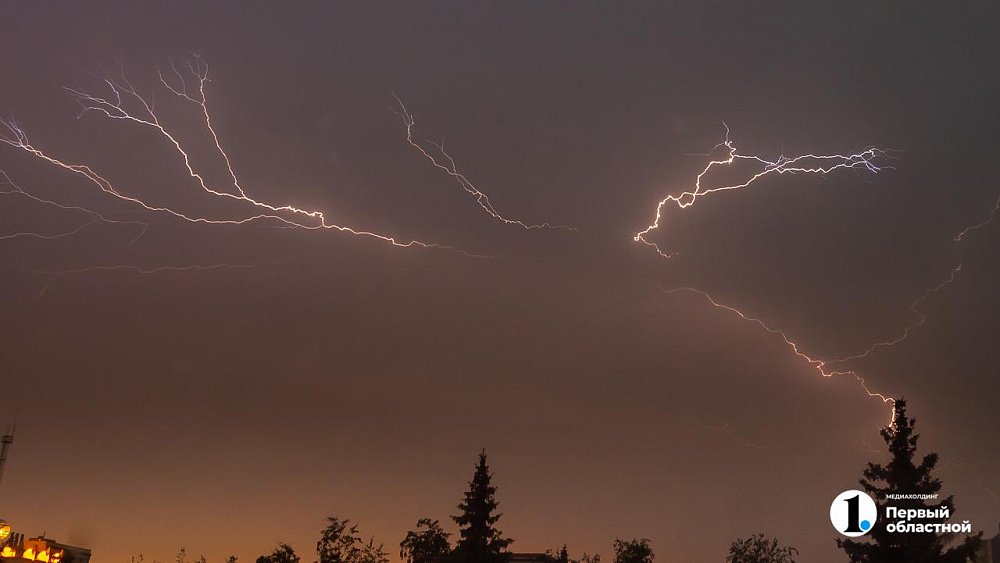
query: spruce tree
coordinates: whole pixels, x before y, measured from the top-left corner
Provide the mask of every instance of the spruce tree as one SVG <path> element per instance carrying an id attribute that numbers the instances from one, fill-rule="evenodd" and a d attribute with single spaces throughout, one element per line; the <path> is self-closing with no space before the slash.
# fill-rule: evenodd
<path id="1" fill-rule="evenodd" d="M 939 502 L 911 498 L 892 500 L 886 496 L 892 494 L 915 495 L 938 495 L 943 483 L 931 474 L 939 460 L 936 453 L 925 454 L 918 466 L 914 461 L 919 435 L 914 431 L 915 419 L 906 417 L 906 400 L 900 399 L 894 403 L 893 424 L 882 429 L 881 434 L 888 447 L 891 458 L 888 464 L 868 463 L 859 482 L 867 494 L 873 498 L 878 506 L 879 518 L 884 518 L 887 504 L 902 509 L 918 509 L 937 510 L 945 506 L 953 518 L 954 512 L 954 498 L 950 495 Z M 948 549 L 956 534 L 925 532 L 888 532 L 886 522 L 882 522 L 867 535 L 868 541 L 837 540 L 838 546 L 845 551 L 853 563 L 964 563 L 972 558 L 979 545 L 981 534 L 965 537 L 960 545 Z M 939 521 L 910 519 L 909 523 L 934 523 Z"/>
<path id="2" fill-rule="evenodd" d="M 496 512 L 498 504 L 495 498 L 496 487 L 491 485 L 492 475 L 489 470 L 485 449 L 480 454 L 476 471 L 462 502 L 458 506 L 460 514 L 451 518 L 460 526 L 460 537 L 453 555 L 455 559 L 464 563 L 498 563 L 506 560 L 506 549 L 514 540 L 503 538 L 502 532 L 494 526 L 503 514 Z"/>

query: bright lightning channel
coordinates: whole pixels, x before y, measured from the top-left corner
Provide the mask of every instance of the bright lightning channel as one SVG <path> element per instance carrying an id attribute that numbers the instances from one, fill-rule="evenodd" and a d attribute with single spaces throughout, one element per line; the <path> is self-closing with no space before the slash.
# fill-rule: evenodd
<path id="1" fill-rule="evenodd" d="M 164 213 L 191 223 L 239 225 L 257 221 L 271 221 L 287 228 L 314 230 L 334 230 L 358 236 L 374 238 L 398 247 L 413 247 L 434 248 L 455 251 L 471 256 L 478 256 L 453 247 L 419 240 L 400 240 L 396 237 L 330 222 L 322 211 L 304 209 L 292 205 L 271 203 L 250 197 L 240 183 L 227 152 L 223 148 L 212 122 L 207 103 L 206 85 L 209 80 L 208 67 L 199 57 L 192 63 L 187 63 L 186 70 L 198 86 L 189 89 L 188 77 L 172 62 L 170 74 L 159 73 L 161 84 L 171 93 L 187 101 L 198 105 L 215 146 L 231 177 L 232 188 L 225 191 L 211 186 L 193 166 L 188 152 L 180 141 L 161 121 L 155 110 L 151 99 L 140 94 L 123 72 L 119 80 L 103 79 L 108 92 L 99 94 L 72 88 L 63 89 L 81 105 L 81 114 L 96 113 L 110 119 L 130 122 L 153 130 L 167 140 L 182 160 L 188 174 L 204 192 L 216 197 L 230 199 L 250 206 L 257 211 L 235 219 L 214 218 L 197 215 L 149 202 L 139 197 L 122 192 L 109 180 L 85 164 L 69 163 L 51 155 L 29 142 L 26 132 L 12 119 L 0 119 L 0 142 L 25 152 L 47 163 L 83 177 L 108 195 L 151 212 Z"/>
<path id="2" fill-rule="evenodd" d="M 859 168 L 875 174 L 884 169 L 874 161 L 885 156 L 885 152 L 877 148 L 869 148 L 857 153 L 825 155 L 808 154 L 792 157 L 781 155 L 776 159 L 771 160 L 755 155 L 740 154 L 731 138 L 728 126 L 724 124 L 726 138 L 708 153 L 709 157 L 724 148 L 725 158 L 710 160 L 696 177 L 694 188 L 677 195 L 669 195 L 657 203 L 654 221 L 644 229 L 633 236 L 633 240 L 650 246 L 663 258 L 671 258 L 677 254 L 664 252 L 658 244 L 645 238 L 653 231 L 659 228 L 664 216 L 664 208 L 671 205 L 683 210 L 692 206 L 702 197 L 713 194 L 749 188 L 760 179 L 772 175 L 793 174 L 800 173 L 825 175 L 837 170 Z M 692 287 L 678 287 L 664 290 L 666 294 L 691 293 L 704 298 L 711 306 L 728 312 L 763 329 L 766 333 L 780 337 L 793 354 L 803 360 L 820 375 L 826 378 L 837 376 L 852 376 L 869 397 L 880 399 L 884 403 L 894 404 L 894 399 L 882 393 L 871 390 L 862 376 L 853 370 L 833 370 L 827 366 L 834 362 L 813 357 L 802 351 L 799 345 L 783 331 L 772 327 L 761 319 L 754 317 L 731 305 L 723 304 L 706 291 Z M 747 162 L 761 166 L 742 182 L 711 187 L 702 184 L 706 176 L 717 167 L 730 167 L 737 162 Z"/>
<path id="3" fill-rule="evenodd" d="M 739 153 L 729 135 L 730 131 L 727 125 L 723 124 L 726 132 L 725 140 L 717 145 L 709 152 L 709 156 L 724 148 L 726 157 L 718 160 L 711 160 L 696 177 L 694 189 L 675 195 L 669 195 L 658 202 L 656 209 L 654 221 L 644 229 L 633 236 L 633 240 L 653 247 L 661 257 L 670 258 L 677 254 L 663 251 L 658 244 L 647 239 L 647 235 L 660 227 L 665 207 L 671 205 L 683 210 L 692 206 L 701 198 L 711 194 L 748 188 L 761 178 L 771 175 L 803 173 L 824 175 L 840 169 L 860 168 L 876 174 L 883 169 L 874 162 L 878 159 L 885 156 L 885 152 L 876 148 L 870 148 L 858 153 L 843 155 L 823 155 L 807 154 L 794 157 L 779 156 L 776 160 L 769 160 L 756 155 L 745 155 Z M 743 182 L 714 187 L 704 187 L 702 182 L 706 175 L 717 167 L 729 167 L 738 161 L 758 164 L 761 168 Z"/>
<path id="4" fill-rule="evenodd" d="M 683 210 L 693 205 L 699 197 L 718 192 L 748 188 L 757 180 L 770 174 L 799 173 L 825 174 L 841 169 L 862 168 L 875 174 L 885 168 L 876 164 L 875 160 L 885 156 L 885 152 L 876 148 L 870 148 L 858 153 L 843 155 L 817 155 L 809 154 L 791 158 L 782 156 L 773 161 L 754 155 L 740 155 L 729 137 L 729 130 L 726 126 L 726 140 L 714 147 L 709 156 L 724 147 L 728 157 L 718 160 L 711 160 L 697 176 L 694 189 L 662 199 L 657 206 L 654 222 L 634 236 L 634 240 L 653 247 L 660 256 L 670 258 L 676 254 L 663 252 L 657 244 L 646 239 L 646 235 L 660 226 L 664 207 L 670 203 Z M 692 287 L 660 288 L 668 294 L 684 292 L 699 295 L 715 308 L 722 309 L 754 324 L 768 333 L 780 337 L 792 353 L 803 360 L 822 376 L 827 378 L 844 375 L 854 377 L 868 396 L 880 399 L 885 403 L 896 403 L 893 398 L 869 388 L 864 378 L 854 370 L 836 370 L 829 366 L 867 358 L 877 350 L 894 346 L 902 342 L 916 329 L 926 323 L 928 317 L 919 309 L 924 302 L 953 283 L 963 268 L 961 244 L 968 235 L 992 223 L 1000 211 L 1000 195 L 983 221 L 963 227 L 953 238 L 958 260 L 943 281 L 928 289 L 909 306 L 917 319 L 903 328 L 900 334 L 890 339 L 874 343 L 861 353 L 830 360 L 815 358 L 803 352 L 798 344 L 783 331 L 772 327 L 762 320 L 747 314 L 733 306 L 721 303 L 706 291 Z M 702 180 L 714 167 L 731 165 L 738 160 L 745 160 L 758 163 L 763 167 L 743 182 L 716 187 L 703 187 Z M 812 162 L 811 166 L 802 165 Z"/>
<path id="5" fill-rule="evenodd" d="M 853 376 L 869 397 L 881 399 L 885 403 L 895 403 L 894 399 L 883 394 L 871 390 L 862 376 L 854 371 L 840 371 L 827 368 L 829 361 L 812 357 L 802 351 L 797 343 L 788 336 L 784 331 L 769 326 L 765 321 L 747 314 L 735 307 L 720 302 L 707 292 L 693 287 L 686 286 L 667 289 L 659 288 L 668 295 L 687 293 L 699 296 L 715 308 L 723 310 L 736 316 L 743 320 L 754 324 L 769 334 L 779 337 L 792 352 L 796 356 L 804 361 L 820 375 L 826 378 L 831 378 L 835 376 Z"/>

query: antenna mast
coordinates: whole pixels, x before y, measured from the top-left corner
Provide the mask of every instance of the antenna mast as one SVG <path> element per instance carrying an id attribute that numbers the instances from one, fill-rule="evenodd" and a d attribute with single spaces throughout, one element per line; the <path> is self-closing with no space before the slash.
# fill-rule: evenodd
<path id="1" fill-rule="evenodd" d="M 0 484 L 2 484 L 2 480 L 4 469 L 6 463 L 8 451 L 14 439 L 14 432 L 16 429 L 16 425 L 9 430 L 9 433 L 5 433 L 0 439 Z"/>

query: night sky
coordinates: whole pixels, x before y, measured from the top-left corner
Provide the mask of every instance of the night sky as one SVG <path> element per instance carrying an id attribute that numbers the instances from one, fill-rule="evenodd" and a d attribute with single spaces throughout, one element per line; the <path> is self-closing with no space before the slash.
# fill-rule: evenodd
<path id="1" fill-rule="evenodd" d="M 353 519 L 392 552 L 420 516 L 449 520 L 484 447 L 495 472 L 504 530 L 519 552 L 561 547 L 610 558 L 614 537 L 649 537 L 660 563 L 722 561 L 731 539 L 763 531 L 801 549 L 803 562 L 842 562 L 827 513 L 833 497 L 856 484 L 866 461 L 884 461 L 879 433 L 891 409 L 848 376 L 824 378 L 774 334 L 677 286 L 694 286 L 789 335 L 810 358 L 854 355 L 920 321 L 909 305 L 963 263 L 956 278 L 918 307 L 928 319 L 903 341 L 850 364 L 874 391 L 907 399 L 925 451 L 939 451 L 944 492 L 956 494 L 957 517 L 993 536 L 1000 516 L 999 426 L 1000 219 L 953 242 L 956 233 L 989 218 L 998 194 L 1000 10 L 996 5 L 896 2 L 810 7 L 795 3 L 507 3 L 15 2 L 0 5 L 0 114 L 13 117 L 35 146 L 67 161 L 88 164 L 129 195 L 194 214 L 241 217 L 249 207 L 209 197 L 190 179 L 171 145 L 149 128 L 82 110 L 62 87 L 103 93 L 101 78 L 127 76 L 187 144 L 210 184 L 228 180 L 198 111 L 161 87 L 156 72 L 199 55 L 209 64 L 208 102 L 214 125 L 248 195 L 325 212 L 330 222 L 460 249 L 401 247 L 337 231 L 282 228 L 275 220 L 238 225 L 194 224 L 115 200 L 81 177 L 0 144 L 0 169 L 32 194 L 149 226 L 100 222 L 55 241 L 26 236 L 0 240 L 0 425 L 17 422 L 17 434 L 0 493 L 0 512 L 18 531 L 91 547 L 97 563 L 172 559 L 179 547 L 217 562 L 232 552 L 248 562 L 285 540 L 309 559 L 327 513 Z M 727 130 L 740 152 L 768 156 L 888 150 L 877 175 L 861 169 L 766 177 L 748 189 L 710 195 L 686 210 L 669 209 L 652 239 L 679 255 L 667 261 L 631 237 L 651 222 L 659 199 L 688 190 Z M 494 220 L 455 182 L 408 146 L 395 95 L 415 117 L 415 139 L 438 141 L 503 216 L 579 229 L 526 229 Z M 88 223 L 88 214 L 0 194 L 0 234 L 61 234 Z M 711 179 L 730 182 L 737 169 Z"/>

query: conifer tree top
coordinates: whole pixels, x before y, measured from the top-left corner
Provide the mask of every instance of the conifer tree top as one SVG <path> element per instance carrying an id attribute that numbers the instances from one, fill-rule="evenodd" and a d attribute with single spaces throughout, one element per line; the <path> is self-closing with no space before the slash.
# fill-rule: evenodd
<path id="1" fill-rule="evenodd" d="M 460 538 L 456 547 L 456 555 L 467 561 L 480 562 L 497 561 L 502 559 L 501 555 L 513 540 L 503 538 L 503 533 L 494 526 L 503 514 L 496 512 L 499 504 L 495 498 L 496 488 L 492 484 L 492 475 L 489 469 L 486 453 L 484 449 L 479 455 L 479 459 L 473 478 L 469 483 L 469 488 L 458 506 L 460 514 L 451 518 L 460 526 Z"/>
<path id="2" fill-rule="evenodd" d="M 915 419 L 907 417 L 905 399 L 896 399 L 892 423 L 880 431 L 891 459 L 885 464 L 869 462 L 859 482 L 865 491 L 875 500 L 881 519 L 889 505 L 905 509 L 922 509 L 937 510 L 944 507 L 954 516 L 954 500 L 952 496 L 936 499 L 943 483 L 931 474 L 938 462 L 937 453 L 927 453 L 917 465 L 914 460 L 920 435 L 915 432 Z M 949 534 L 922 533 L 904 534 L 889 532 L 884 524 L 873 528 L 864 541 L 838 539 L 837 543 L 848 555 L 853 563 L 914 563 L 918 562 L 965 563 L 978 547 L 981 534 L 967 537 L 956 547 L 948 547 L 954 538 Z M 908 495 L 904 500 L 888 500 L 891 494 Z M 931 502 L 917 495 L 930 495 Z"/>

